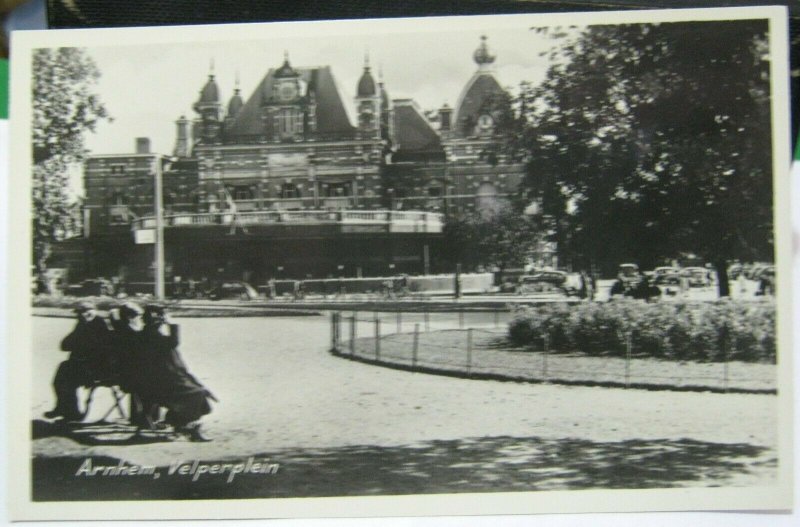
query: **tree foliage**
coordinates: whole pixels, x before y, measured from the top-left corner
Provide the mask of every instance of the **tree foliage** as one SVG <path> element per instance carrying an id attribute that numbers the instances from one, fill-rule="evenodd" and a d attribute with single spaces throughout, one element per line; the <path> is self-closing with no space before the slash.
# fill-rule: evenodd
<path id="1" fill-rule="evenodd" d="M 694 253 L 722 267 L 730 259 L 772 259 L 772 172 L 767 21 L 725 21 L 710 23 L 673 23 L 596 26 L 551 31 L 555 44 L 548 53 L 551 64 L 543 84 L 523 90 L 519 103 L 526 131 L 514 135 L 510 145 L 528 156 L 524 193 L 537 199 L 560 251 L 577 265 L 627 260 L 650 264 L 685 253 Z"/>
<path id="2" fill-rule="evenodd" d="M 523 266 L 535 248 L 538 240 L 537 230 L 531 219 L 515 207 L 508 204 L 503 204 L 495 210 L 448 216 L 444 229 L 445 249 L 445 256 L 453 266 L 457 263 L 461 263 L 469 270 L 474 270 L 480 267 L 487 268 L 496 268 L 500 270 Z"/>
<path id="3" fill-rule="evenodd" d="M 39 272 L 43 272 L 53 243 L 74 234 L 80 227 L 80 208 L 76 198 L 71 194 L 68 171 L 70 164 L 80 162 L 87 153 L 84 141 L 86 132 L 93 132 L 99 122 L 108 118 L 107 111 L 93 90 L 100 76 L 96 65 L 84 50 L 76 48 L 36 49 L 33 55 L 33 130 L 32 135 L 33 157 L 33 236 L 34 262 Z"/>

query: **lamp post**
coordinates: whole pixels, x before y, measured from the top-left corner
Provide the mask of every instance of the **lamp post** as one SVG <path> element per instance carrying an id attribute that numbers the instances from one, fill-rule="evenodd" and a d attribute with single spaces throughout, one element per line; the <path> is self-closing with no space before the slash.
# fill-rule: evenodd
<path id="1" fill-rule="evenodd" d="M 165 273 L 164 250 L 164 229 L 163 206 L 163 181 L 161 160 L 157 154 L 155 157 L 155 179 L 154 183 L 155 187 L 156 236 L 155 253 L 155 295 L 157 299 L 162 300 L 165 298 Z"/>

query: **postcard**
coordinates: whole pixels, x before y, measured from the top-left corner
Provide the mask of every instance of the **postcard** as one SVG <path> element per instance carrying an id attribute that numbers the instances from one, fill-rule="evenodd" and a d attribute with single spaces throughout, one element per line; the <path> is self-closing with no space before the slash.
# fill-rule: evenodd
<path id="1" fill-rule="evenodd" d="M 792 336 L 788 37 L 785 8 L 750 8 L 492 16 L 24 32 L 13 34 L 10 218 L 9 261 L 9 504 L 14 520 L 305 518 L 710 510 L 789 510 L 792 506 Z"/>

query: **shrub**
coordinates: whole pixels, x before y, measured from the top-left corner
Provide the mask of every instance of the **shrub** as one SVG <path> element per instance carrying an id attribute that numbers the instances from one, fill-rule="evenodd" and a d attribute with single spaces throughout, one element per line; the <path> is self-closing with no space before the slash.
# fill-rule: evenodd
<path id="1" fill-rule="evenodd" d="M 629 338 L 632 352 L 635 356 L 650 356 L 673 360 L 715 361 L 736 360 L 755 362 L 775 362 L 776 352 L 775 323 L 775 306 L 773 301 L 738 303 L 726 299 L 704 303 L 670 302 L 645 303 L 640 301 L 625 299 L 608 303 L 550 304 L 520 309 L 509 326 L 509 339 L 516 344 L 542 350 L 547 342 L 548 350 L 558 352 L 581 352 L 592 355 L 607 355 L 626 356 Z"/>

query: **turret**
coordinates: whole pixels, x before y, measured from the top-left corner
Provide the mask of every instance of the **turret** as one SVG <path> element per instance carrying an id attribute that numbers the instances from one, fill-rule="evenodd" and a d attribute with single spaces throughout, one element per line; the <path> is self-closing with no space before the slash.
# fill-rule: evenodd
<path id="1" fill-rule="evenodd" d="M 209 141 L 214 140 L 218 135 L 220 130 L 221 106 L 219 99 L 219 89 L 216 83 L 213 71 L 213 62 L 210 74 L 205 86 L 201 89 L 199 98 L 194 106 L 194 110 L 199 114 L 200 128 L 199 132 L 202 139 Z"/>
<path id="2" fill-rule="evenodd" d="M 358 117 L 358 130 L 364 138 L 381 138 L 381 96 L 376 87 L 375 82 L 371 74 L 368 54 L 365 58 L 364 69 L 361 77 L 359 80 L 356 91 L 355 103 Z"/>

